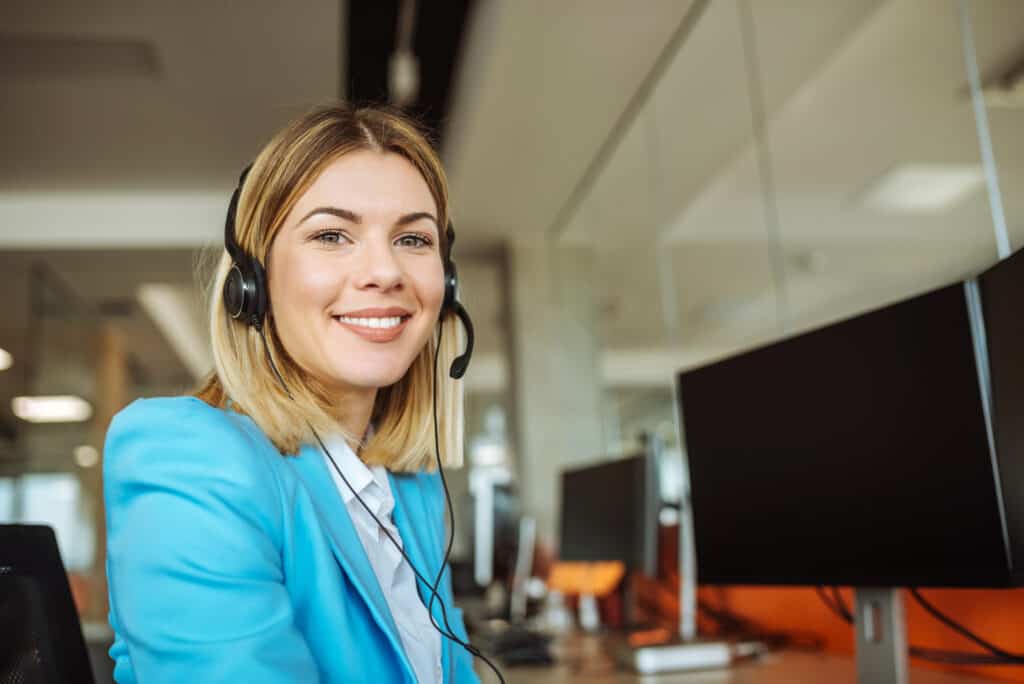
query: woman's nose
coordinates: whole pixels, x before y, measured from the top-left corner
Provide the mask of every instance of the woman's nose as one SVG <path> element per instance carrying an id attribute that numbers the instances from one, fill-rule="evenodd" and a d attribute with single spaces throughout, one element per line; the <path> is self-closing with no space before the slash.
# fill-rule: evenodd
<path id="1" fill-rule="evenodd" d="M 363 243 L 360 256 L 359 272 L 356 279 L 358 287 L 362 289 L 370 288 L 386 291 L 401 287 L 404 278 L 404 274 L 400 263 L 393 251 L 389 241 L 370 240 Z"/>

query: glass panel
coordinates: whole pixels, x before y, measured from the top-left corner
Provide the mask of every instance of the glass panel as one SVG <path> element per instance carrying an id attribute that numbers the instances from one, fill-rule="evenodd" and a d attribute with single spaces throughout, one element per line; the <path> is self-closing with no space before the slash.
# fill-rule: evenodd
<path id="1" fill-rule="evenodd" d="M 1005 221 L 1011 251 L 1024 247 L 1024 31 L 1024 4 L 1016 0 L 989 0 L 985 2 L 964 2 L 970 12 L 960 17 L 962 21 L 968 18 L 984 105 L 984 110 L 995 166 L 995 178 L 998 182 L 998 202 L 993 208 L 997 220 Z"/>
<path id="2" fill-rule="evenodd" d="M 12 478 L 0 478 L 0 524 L 14 522 L 14 498 L 15 492 L 14 488 L 15 480 Z"/>
<path id="3" fill-rule="evenodd" d="M 743 2 L 744 46 L 753 59 L 751 90 L 758 125 L 764 128 L 767 146 L 744 151 L 751 158 L 758 155 L 770 183 L 784 262 L 789 331 L 806 329 L 967 277 L 992 264 L 996 255 L 973 116 L 966 92 L 966 74 L 956 10 L 954 3 L 769 3 Z"/>
<path id="4" fill-rule="evenodd" d="M 63 561 L 69 571 L 90 569 L 95 551 L 95 533 L 87 503 L 82 494 L 78 479 L 73 473 L 54 474 L 31 474 L 23 476 L 20 483 L 23 498 L 21 522 L 50 525 L 54 528 Z"/>
<path id="5" fill-rule="evenodd" d="M 761 190 L 755 162 L 737 156 L 752 145 L 751 112 L 745 84 L 741 31 L 735 3 L 710 3 L 670 59 L 562 234 L 563 242 L 588 246 L 595 251 L 595 296 L 599 312 L 608 443 L 611 450 L 626 454 L 637 447 L 640 433 L 660 438 L 678 460 L 671 388 L 676 371 L 751 344 L 777 332 L 777 304 Z"/>

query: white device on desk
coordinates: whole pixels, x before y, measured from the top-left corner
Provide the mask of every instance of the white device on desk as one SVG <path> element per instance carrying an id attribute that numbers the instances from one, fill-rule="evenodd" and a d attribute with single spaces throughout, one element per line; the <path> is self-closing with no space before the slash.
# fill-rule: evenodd
<path id="1" fill-rule="evenodd" d="M 689 642 L 643 647 L 632 649 L 626 664 L 639 673 L 645 675 L 676 671 L 718 669 L 728 667 L 736 661 L 761 656 L 766 650 L 762 642 L 743 642 L 733 643 L 716 640 L 701 641 L 696 639 Z"/>

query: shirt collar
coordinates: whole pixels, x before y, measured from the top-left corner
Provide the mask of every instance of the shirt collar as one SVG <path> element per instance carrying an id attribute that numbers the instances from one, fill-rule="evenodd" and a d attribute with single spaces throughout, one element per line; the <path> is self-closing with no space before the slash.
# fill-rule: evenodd
<path id="1" fill-rule="evenodd" d="M 390 514 L 393 504 L 387 483 L 387 471 L 381 466 L 369 467 L 358 457 L 344 438 L 339 435 L 332 435 L 323 441 L 338 467 L 344 475 L 351 487 L 344 483 L 325 452 L 324 456 L 329 470 L 346 506 L 351 505 L 357 493 L 376 515 Z"/>
<path id="2" fill-rule="evenodd" d="M 323 454 L 329 469 L 336 483 L 346 505 L 354 498 L 353 490 L 361 496 L 364 490 L 374 483 L 373 473 L 358 457 L 344 438 L 339 435 L 333 435 L 323 441 L 330 455 L 353 489 L 348 487 L 331 464 L 327 454 Z"/>

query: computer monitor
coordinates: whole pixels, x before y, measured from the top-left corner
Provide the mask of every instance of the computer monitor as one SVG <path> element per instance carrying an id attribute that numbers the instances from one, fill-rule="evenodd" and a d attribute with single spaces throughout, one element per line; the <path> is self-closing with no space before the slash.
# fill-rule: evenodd
<path id="1" fill-rule="evenodd" d="M 499 485 L 494 488 L 493 507 L 493 547 L 492 560 L 495 576 L 504 581 L 510 581 L 514 570 L 519 544 L 520 521 L 522 516 L 521 503 L 517 491 L 510 485 Z"/>
<path id="2" fill-rule="evenodd" d="M 698 580 L 707 584 L 998 587 L 1024 584 L 1024 369 L 1024 328 L 1020 321 L 1024 267 L 1020 254 L 973 281 L 960 283 L 678 375 L 678 397 L 689 473 Z"/>
<path id="3" fill-rule="evenodd" d="M 1018 574 L 1024 566 L 1024 491 L 1024 428 L 1024 250 L 1020 250 L 978 276 L 978 287 L 985 329 L 991 382 L 993 438 L 1001 482 L 1006 486 L 1017 488 L 1003 493 L 1003 502 L 1011 552 Z"/>
<path id="4" fill-rule="evenodd" d="M 653 576 L 657 570 L 657 530 L 660 501 L 653 454 L 649 451 L 634 456 L 561 471 L 560 559 L 567 561 L 622 561 L 627 569 Z"/>

